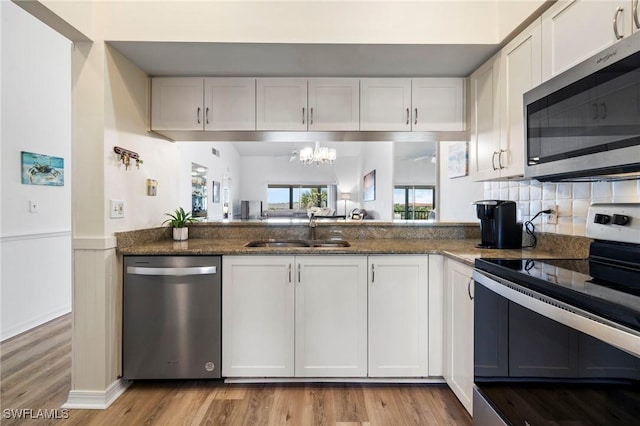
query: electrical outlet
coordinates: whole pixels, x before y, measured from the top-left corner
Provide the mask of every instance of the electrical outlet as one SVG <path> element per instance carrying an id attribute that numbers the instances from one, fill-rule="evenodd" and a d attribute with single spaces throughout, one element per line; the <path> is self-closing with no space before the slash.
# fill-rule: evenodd
<path id="1" fill-rule="evenodd" d="M 545 210 L 552 210 L 552 213 L 544 215 L 544 223 L 549 224 L 557 224 L 558 222 L 558 206 L 554 204 L 550 204 L 545 207 Z"/>
<path id="2" fill-rule="evenodd" d="M 30 200 L 29 203 L 29 212 L 32 213 L 38 213 L 39 211 L 39 204 L 37 200 Z"/>
<path id="3" fill-rule="evenodd" d="M 125 217 L 124 212 L 124 201 L 120 200 L 110 200 L 110 218 L 123 218 Z"/>

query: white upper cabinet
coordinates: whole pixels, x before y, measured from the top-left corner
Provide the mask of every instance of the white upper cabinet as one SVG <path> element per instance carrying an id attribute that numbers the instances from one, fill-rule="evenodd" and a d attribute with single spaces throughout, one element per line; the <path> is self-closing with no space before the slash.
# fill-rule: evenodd
<path id="1" fill-rule="evenodd" d="M 180 130 L 184 131 L 195 130 L 203 130 L 204 122 L 203 90 L 204 84 L 204 78 L 153 78 L 152 83 L 152 109 L 151 128 L 155 130 Z"/>
<path id="2" fill-rule="evenodd" d="M 204 83 L 205 91 L 204 101 L 205 107 L 204 130 L 255 130 L 256 123 L 255 110 L 255 79 L 249 78 L 206 78 Z"/>
<path id="3" fill-rule="evenodd" d="M 411 79 L 399 78 L 368 78 L 360 80 L 360 130 L 367 131 L 411 131 Z"/>
<path id="4" fill-rule="evenodd" d="M 255 130 L 255 79 L 242 78 L 161 77 L 152 79 L 152 119 L 151 126 L 152 130 L 192 131 L 215 130 Z"/>
<path id="5" fill-rule="evenodd" d="M 464 106 L 464 79 L 458 78 L 425 78 L 421 79 L 412 79 L 412 131 L 465 131 Z"/>
<path id="6" fill-rule="evenodd" d="M 256 111 L 257 117 L 256 130 L 274 130 L 307 131 L 307 79 L 281 78 L 259 78 L 256 85 Z"/>
<path id="7" fill-rule="evenodd" d="M 461 131 L 465 130 L 464 108 L 464 79 L 458 78 L 419 78 L 415 79 L 397 78 L 372 78 L 360 80 L 360 94 L 361 100 L 360 123 L 360 130 L 385 131 Z"/>
<path id="8" fill-rule="evenodd" d="M 542 16 L 542 41 L 543 47 L 542 66 L 542 79 L 546 80 L 562 72 L 595 54 L 614 43 L 620 38 L 630 35 L 632 31 L 632 27 L 636 25 L 632 15 L 637 4 L 637 0 L 575 0 L 571 1 L 559 1 L 546 11 Z"/>
<path id="9" fill-rule="evenodd" d="M 541 82 L 541 22 L 539 18 L 509 43 L 495 56 L 473 73 L 470 78 L 470 96 L 472 100 L 471 141 L 474 147 L 475 156 L 472 160 L 472 174 L 475 180 L 503 179 L 524 176 L 524 156 L 525 142 L 523 94 Z"/>
<path id="10" fill-rule="evenodd" d="M 474 147 L 475 156 L 471 160 L 471 173 L 475 180 L 484 180 L 499 177 L 499 168 L 498 157 L 500 153 L 499 126 L 499 108 L 498 89 L 499 81 L 500 55 L 499 53 L 483 65 L 470 76 L 470 98 L 472 103 L 470 129 L 471 143 Z"/>
<path id="11" fill-rule="evenodd" d="M 355 131 L 359 130 L 359 80 L 350 78 L 319 78 L 308 80 L 308 131 Z"/>
<path id="12" fill-rule="evenodd" d="M 369 346 L 369 377 L 424 377 L 428 375 L 428 256 L 396 255 L 398 256 L 369 256 L 369 288 L 368 292 L 369 304 L 369 330 L 368 334 Z"/>
<path id="13" fill-rule="evenodd" d="M 500 93 L 500 152 L 498 158 L 500 178 L 520 176 L 524 175 L 524 154 L 525 146 L 524 109 L 523 94 L 541 83 L 541 20 L 537 20 L 502 49 L 500 71 L 501 83 L 499 87 Z"/>

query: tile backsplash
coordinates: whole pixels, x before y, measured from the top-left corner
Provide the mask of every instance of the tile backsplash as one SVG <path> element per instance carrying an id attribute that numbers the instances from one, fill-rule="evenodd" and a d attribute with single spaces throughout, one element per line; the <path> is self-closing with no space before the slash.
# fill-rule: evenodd
<path id="1" fill-rule="evenodd" d="M 484 199 L 493 199 L 512 200 L 517 202 L 519 215 L 519 220 L 523 222 L 531 219 L 535 214 L 551 205 L 558 205 L 558 224 L 543 224 L 543 214 L 533 222 L 538 231 L 577 236 L 585 236 L 586 219 L 589 206 L 593 203 L 609 203 L 640 202 L 640 180 L 613 182 L 571 183 L 542 183 L 535 180 L 528 181 L 484 182 Z"/>

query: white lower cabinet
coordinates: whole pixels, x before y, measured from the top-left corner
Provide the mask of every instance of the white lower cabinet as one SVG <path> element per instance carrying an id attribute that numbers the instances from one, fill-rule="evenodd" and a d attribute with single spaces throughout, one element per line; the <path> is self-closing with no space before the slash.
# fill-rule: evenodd
<path id="1" fill-rule="evenodd" d="M 294 256 L 223 256 L 223 310 L 222 375 L 228 377 L 294 377 L 294 299 L 295 293 L 293 275 L 295 260 Z"/>
<path id="2" fill-rule="evenodd" d="M 367 256 L 271 256 L 223 256 L 223 342 L 222 375 L 228 377 L 367 377 Z"/>
<path id="3" fill-rule="evenodd" d="M 445 278 L 444 287 L 445 295 L 444 372 L 444 377 L 447 383 L 468 412 L 472 415 L 472 400 L 474 373 L 473 357 L 474 317 L 472 267 L 447 258 L 445 262 Z"/>
<path id="4" fill-rule="evenodd" d="M 369 256 L 369 287 L 368 291 L 369 309 L 368 333 L 369 347 L 368 365 L 369 377 L 428 377 L 428 255 L 381 255 L 379 256 Z"/>
<path id="5" fill-rule="evenodd" d="M 296 276 L 295 343 L 295 377 L 366 377 L 367 373 L 367 256 L 333 256 L 296 256 Z"/>

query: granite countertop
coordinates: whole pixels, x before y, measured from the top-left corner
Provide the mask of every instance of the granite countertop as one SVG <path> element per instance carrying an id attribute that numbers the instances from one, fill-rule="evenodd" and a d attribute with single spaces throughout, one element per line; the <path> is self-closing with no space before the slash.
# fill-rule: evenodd
<path id="1" fill-rule="evenodd" d="M 330 254 L 360 255 L 377 254 L 442 254 L 469 265 L 473 265 L 476 258 L 480 257 L 495 258 L 548 258 L 557 257 L 548 252 L 531 249 L 515 249 L 511 250 L 481 249 L 475 247 L 478 241 L 474 239 L 449 239 L 445 240 L 433 239 L 387 239 L 383 238 L 367 239 L 349 239 L 350 247 L 313 248 L 303 247 L 288 248 L 280 247 L 250 248 L 244 245 L 249 241 L 245 239 L 224 239 L 192 238 L 186 241 L 163 240 L 120 248 L 119 253 L 123 255 L 307 255 Z"/>

